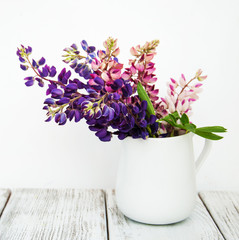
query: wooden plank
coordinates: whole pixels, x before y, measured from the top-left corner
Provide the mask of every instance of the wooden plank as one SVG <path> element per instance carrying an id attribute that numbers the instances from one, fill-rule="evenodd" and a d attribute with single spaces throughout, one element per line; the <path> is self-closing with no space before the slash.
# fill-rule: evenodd
<path id="1" fill-rule="evenodd" d="M 10 194 L 10 190 L 6 189 L 0 189 L 0 216 L 1 216 L 3 209 L 4 209 L 7 202 L 9 198 Z"/>
<path id="2" fill-rule="evenodd" d="M 202 192 L 201 191 L 200 196 L 202 200 L 205 204 L 207 208 L 217 225 L 225 239 L 230 240 L 232 240 L 239 239 L 239 192 L 219 192 L 213 191 L 211 192 Z"/>
<path id="3" fill-rule="evenodd" d="M 0 239 L 9 240 L 28 240 L 32 239 L 37 240 L 39 239 L 44 240 L 52 239 L 51 240 L 107 240 L 107 232 L 105 210 L 104 192 L 100 190 L 80 190 L 66 189 L 59 190 L 35 189 L 17 189 L 12 191 L 11 197 L 6 207 L 0 220 Z"/>
<path id="4" fill-rule="evenodd" d="M 187 219 L 179 223 L 168 225 L 149 225 L 138 223 L 129 219 L 122 214 L 117 207 L 115 201 L 115 196 L 114 191 L 110 190 L 106 192 L 106 200 L 108 221 L 109 237 L 110 240 L 181 240 L 212 240 L 218 239 L 222 240 L 223 238 L 200 199 L 198 197 L 196 207 L 191 216 Z"/>

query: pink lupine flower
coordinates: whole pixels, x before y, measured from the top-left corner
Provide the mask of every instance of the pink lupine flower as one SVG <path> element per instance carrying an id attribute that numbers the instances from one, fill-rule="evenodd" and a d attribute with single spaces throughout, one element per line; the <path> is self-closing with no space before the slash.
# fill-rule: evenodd
<path id="1" fill-rule="evenodd" d="M 179 80 L 179 84 L 182 88 L 183 87 L 186 85 L 186 80 L 183 74 L 182 74 Z"/>
<path id="2" fill-rule="evenodd" d="M 187 91 L 183 91 L 179 96 L 178 94 L 178 100 L 182 100 L 188 97 L 189 93 Z"/>
<path id="3" fill-rule="evenodd" d="M 195 88 L 193 89 L 194 93 L 197 93 L 195 94 L 202 92 L 202 88 Z"/>
<path id="4" fill-rule="evenodd" d="M 147 74 L 151 74 L 157 69 L 155 68 L 154 67 L 154 63 L 153 65 L 147 64 L 149 65 L 146 69 Z"/>
<path id="5" fill-rule="evenodd" d="M 130 49 L 130 53 L 134 56 L 138 56 L 138 54 L 137 50 L 133 47 Z"/>
<path id="6" fill-rule="evenodd" d="M 150 92 L 151 94 L 152 95 L 156 95 L 154 96 L 158 95 L 159 91 L 159 89 L 156 89 Z"/>
<path id="7" fill-rule="evenodd" d="M 114 60 L 110 60 L 108 63 L 108 68 L 110 69 L 114 66 L 115 62 Z"/>
<path id="8" fill-rule="evenodd" d="M 113 92 L 113 90 L 110 86 L 106 85 L 105 88 L 107 92 Z"/>
<path id="9" fill-rule="evenodd" d="M 107 65 L 105 61 L 104 61 L 102 62 L 101 63 L 100 68 L 102 71 L 106 68 L 106 64 Z"/>
<path id="10" fill-rule="evenodd" d="M 154 54 L 150 53 L 152 54 L 147 54 L 145 57 L 146 62 L 150 62 L 154 57 Z"/>
<path id="11" fill-rule="evenodd" d="M 157 96 L 156 96 L 151 95 L 150 97 L 151 101 L 156 101 L 160 98 Z"/>
<path id="12" fill-rule="evenodd" d="M 181 78 L 185 81 L 186 81 L 186 79 L 184 75 L 185 74 L 181 74 Z"/>
<path id="13" fill-rule="evenodd" d="M 107 82 L 110 81 L 110 78 L 107 72 L 105 70 L 103 73 L 102 71 L 101 77 L 103 80 Z"/>
<path id="14" fill-rule="evenodd" d="M 107 48 L 108 46 L 107 41 L 108 39 L 104 41 L 103 44 L 104 48 Z"/>
<path id="15" fill-rule="evenodd" d="M 173 85 L 169 84 L 169 86 L 172 92 L 173 91 L 175 90 Z"/>
<path id="16" fill-rule="evenodd" d="M 88 83 L 92 86 L 92 85 L 96 85 L 96 82 L 95 84 L 94 79 L 89 79 Z"/>
<path id="17" fill-rule="evenodd" d="M 169 102 L 169 104 L 168 108 L 170 113 L 171 113 L 175 112 L 176 108 L 175 110 L 175 105 L 171 102 Z"/>
<path id="18" fill-rule="evenodd" d="M 143 63 L 138 63 L 137 65 L 136 63 L 136 68 L 138 71 L 143 72 L 144 71 L 144 67 Z"/>
<path id="19" fill-rule="evenodd" d="M 119 55 L 120 51 L 120 49 L 118 48 L 116 49 L 112 52 L 112 56 L 117 57 Z"/>
<path id="20" fill-rule="evenodd" d="M 202 86 L 204 84 L 198 83 L 194 85 L 194 88 L 198 88 Z"/>
<path id="21" fill-rule="evenodd" d="M 157 80 L 158 79 L 153 76 L 155 75 L 150 75 L 144 74 L 143 79 L 142 77 L 143 82 L 148 83 L 155 83 Z"/>
<path id="22" fill-rule="evenodd" d="M 101 50 L 99 50 L 98 53 L 98 55 L 101 60 L 105 58 L 106 56 L 106 54 Z"/>
<path id="23" fill-rule="evenodd" d="M 130 68 L 130 70 L 132 74 L 136 74 L 137 70 L 133 62 L 132 65 Z"/>
<path id="24" fill-rule="evenodd" d="M 181 101 L 178 101 L 176 107 L 176 111 L 177 109 L 178 113 L 181 113 L 182 109 L 182 105 Z"/>
<path id="25" fill-rule="evenodd" d="M 121 75 L 121 70 L 119 69 L 111 69 L 110 71 L 110 75 L 113 80 L 119 79 Z"/>
<path id="26" fill-rule="evenodd" d="M 184 102 L 182 102 L 182 110 L 181 108 L 182 113 L 186 113 L 184 112 L 188 109 L 189 105 L 189 104 L 188 100 L 184 100 Z"/>
<path id="27" fill-rule="evenodd" d="M 97 71 L 99 69 L 100 65 L 100 63 L 97 58 L 96 58 L 92 61 L 91 66 L 94 71 Z"/>
<path id="28" fill-rule="evenodd" d="M 131 78 L 131 74 L 130 73 L 125 71 L 121 76 L 124 80 L 129 80 Z"/>

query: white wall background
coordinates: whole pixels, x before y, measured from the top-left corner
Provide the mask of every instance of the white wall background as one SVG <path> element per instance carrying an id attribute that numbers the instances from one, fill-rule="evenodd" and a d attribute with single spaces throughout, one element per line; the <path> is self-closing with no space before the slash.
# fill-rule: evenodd
<path id="1" fill-rule="evenodd" d="M 25 87 L 23 78 L 30 74 L 20 70 L 18 60 L 15 54 L 17 47 L 21 44 L 33 46 L 33 55 L 36 59 L 44 56 L 50 65 L 55 65 L 58 70 L 66 65 L 61 61 L 62 49 L 84 39 L 100 49 L 104 40 L 109 36 L 116 37 L 121 48 L 120 60 L 125 63 L 130 56 L 129 47 L 157 38 L 161 41 L 156 59 L 160 92 L 164 95 L 166 81 L 171 77 L 178 78 L 182 72 L 188 78 L 192 76 L 199 67 L 209 76 L 204 85 L 204 90 L 198 102 L 194 104 L 192 120 L 199 126 L 210 125 L 222 125 L 229 129 L 223 140 L 214 143 L 213 150 L 198 175 L 197 180 L 199 189 L 216 189 L 239 190 L 238 100 L 239 78 L 239 0 L 218 0 L 144 1 L 140 0 L 136 1 L 123 0 L 119 1 L 108 0 L 74 1 L 22 1 L 0 0 L 0 6 L 0 121 L 0 187 L 84 187 L 103 188 L 114 187 L 118 156 L 120 149 L 120 142 L 116 139 L 109 143 L 101 143 L 88 128 L 83 121 L 77 124 L 69 123 L 64 126 L 58 126 L 53 123 L 45 123 L 45 111 L 41 110 L 45 96 L 45 90 L 35 86 L 31 88 Z M 196 150 L 200 148 L 201 140 L 198 140 Z"/>

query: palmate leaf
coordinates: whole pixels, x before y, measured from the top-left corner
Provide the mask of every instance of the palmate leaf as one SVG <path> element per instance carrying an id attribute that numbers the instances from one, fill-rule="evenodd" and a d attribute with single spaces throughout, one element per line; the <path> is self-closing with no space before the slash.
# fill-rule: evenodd
<path id="1" fill-rule="evenodd" d="M 140 82 L 138 82 L 137 86 L 137 90 L 139 97 L 141 101 L 147 101 L 147 111 L 148 115 L 155 115 L 155 111 L 151 101 L 147 93 L 144 88 Z"/>

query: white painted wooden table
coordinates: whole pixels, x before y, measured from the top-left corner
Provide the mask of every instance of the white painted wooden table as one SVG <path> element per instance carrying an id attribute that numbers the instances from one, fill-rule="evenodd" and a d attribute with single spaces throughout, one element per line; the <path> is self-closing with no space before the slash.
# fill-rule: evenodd
<path id="1" fill-rule="evenodd" d="M 218 239 L 239 240 L 239 193 L 225 192 L 200 192 L 195 210 L 188 219 L 179 223 L 165 226 L 159 226 L 147 225 L 135 222 L 123 216 L 116 206 L 114 190 L 88 190 L 66 189 L 14 189 L 10 190 L 0 189 L 0 240 L 64 240 L 151 240 L 213 240 Z"/>

